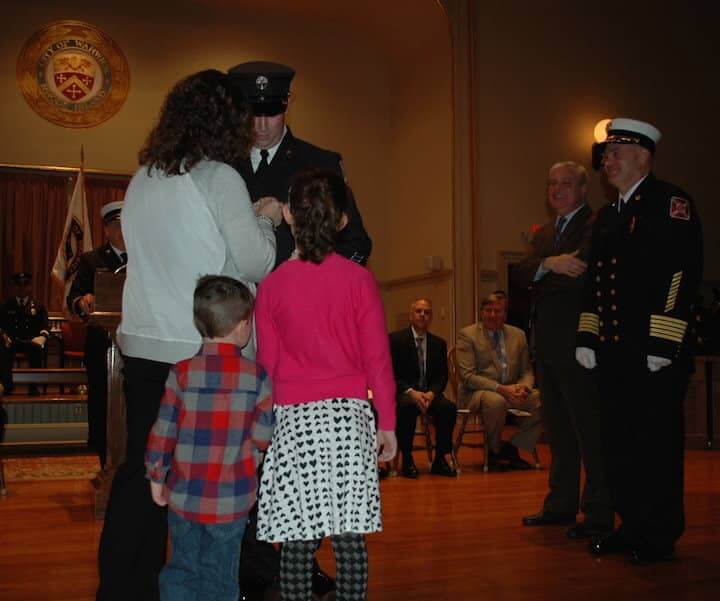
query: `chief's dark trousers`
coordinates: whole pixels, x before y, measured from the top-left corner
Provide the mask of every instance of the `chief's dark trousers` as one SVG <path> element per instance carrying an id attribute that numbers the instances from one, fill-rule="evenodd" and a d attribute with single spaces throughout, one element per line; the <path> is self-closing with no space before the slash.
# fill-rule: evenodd
<path id="1" fill-rule="evenodd" d="M 88 378 L 88 444 L 98 455 L 101 466 L 105 466 L 107 450 L 107 376 L 107 351 L 110 345 L 108 335 L 104 329 L 96 327 L 88 326 L 84 351 L 84 361 Z"/>
<path id="2" fill-rule="evenodd" d="M 574 357 L 569 354 L 562 358 L 538 359 L 536 365 L 542 402 L 541 413 L 543 428 L 548 438 L 551 451 L 551 464 L 549 476 L 549 492 L 544 501 L 543 512 L 575 515 L 580 509 L 589 523 L 613 528 L 614 514 L 605 474 L 605 457 L 601 442 L 600 413 L 596 375 L 578 365 Z M 581 460 L 586 476 L 581 497 L 580 492 Z"/>
<path id="3" fill-rule="evenodd" d="M 683 481 L 684 437 L 683 402 L 689 378 L 690 367 L 684 362 L 675 362 L 655 373 L 648 372 L 645 354 L 624 352 L 603 353 L 602 348 L 598 355 L 604 437 L 607 454 L 608 480 L 616 509 L 622 521 L 621 530 L 631 544 L 664 547 L 672 546 L 684 531 Z"/>
<path id="4" fill-rule="evenodd" d="M 167 510 L 158 506 L 152 500 L 149 484 L 145 477 L 144 457 L 148 436 L 157 416 L 170 365 L 149 360 L 124 357 L 124 386 L 127 408 L 127 457 L 125 463 L 118 468 L 113 483 L 100 542 L 98 557 L 100 580 L 96 601 L 159 601 L 158 575 L 165 562 L 167 543 Z"/>
<path id="5" fill-rule="evenodd" d="M 456 419 L 457 407 L 442 395 L 437 395 L 426 412 L 433 418 L 436 431 L 436 458 L 451 452 L 452 448 L 452 434 Z M 401 394 L 397 396 L 396 432 L 399 450 L 403 457 L 403 462 L 410 458 L 417 417 L 421 414 L 414 400 L 408 394 Z"/>

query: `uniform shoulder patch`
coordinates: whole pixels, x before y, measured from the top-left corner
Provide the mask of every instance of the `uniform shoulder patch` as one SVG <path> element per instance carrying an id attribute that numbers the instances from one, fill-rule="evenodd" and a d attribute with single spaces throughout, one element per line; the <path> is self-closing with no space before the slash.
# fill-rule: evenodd
<path id="1" fill-rule="evenodd" d="M 675 219 L 690 220 L 690 204 L 687 199 L 677 196 L 672 196 L 670 200 L 670 217 Z"/>

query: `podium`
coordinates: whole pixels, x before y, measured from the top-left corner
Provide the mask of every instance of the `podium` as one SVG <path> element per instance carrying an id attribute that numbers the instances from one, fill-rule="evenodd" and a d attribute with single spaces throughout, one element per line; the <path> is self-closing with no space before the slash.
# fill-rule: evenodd
<path id="1" fill-rule="evenodd" d="M 113 478 L 118 466 L 125 460 L 127 434 L 126 423 L 126 408 L 123 390 L 122 359 L 120 351 L 117 345 L 115 333 L 121 319 L 122 294 L 125 278 L 125 265 L 116 271 L 98 269 L 95 274 L 95 311 L 89 315 L 88 324 L 105 330 L 109 335 L 111 342 L 106 355 L 108 380 L 107 385 L 107 463 L 102 467 L 96 478 L 95 507 L 95 519 L 103 519 Z"/>

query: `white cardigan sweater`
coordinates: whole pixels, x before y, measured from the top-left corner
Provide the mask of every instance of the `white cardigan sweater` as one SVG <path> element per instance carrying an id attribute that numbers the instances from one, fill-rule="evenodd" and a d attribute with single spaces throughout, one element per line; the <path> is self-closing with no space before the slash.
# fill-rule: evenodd
<path id="1" fill-rule="evenodd" d="M 214 161 L 202 161 L 185 174 L 170 177 L 142 166 L 132 178 L 126 194 L 121 219 L 128 254 L 127 277 L 123 292 L 122 319 L 117 332 L 118 343 L 124 355 L 167 363 L 175 363 L 196 353 L 202 339 L 193 324 L 193 294 L 198 277 L 210 274 L 227 275 L 245 282 L 255 294 L 255 285 L 272 270 L 275 258 L 275 236 L 270 222 L 256 219 L 244 181 L 231 166 Z M 254 346 L 246 353 L 254 357 Z"/>

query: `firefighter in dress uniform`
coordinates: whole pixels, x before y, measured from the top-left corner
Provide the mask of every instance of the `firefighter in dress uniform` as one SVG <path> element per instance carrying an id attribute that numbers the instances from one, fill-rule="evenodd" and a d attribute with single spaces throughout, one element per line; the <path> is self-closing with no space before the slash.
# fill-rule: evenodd
<path id="1" fill-rule="evenodd" d="M 14 292 L 12 296 L 5 301 L 0 309 L 0 328 L 6 336 L 5 340 L 9 343 L 5 356 L 11 366 L 14 362 L 15 354 L 19 352 L 27 354 L 30 368 L 42 368 L 46 359 L 46 346 L 49 335 L 48 313 L 44 306 L 31 296 L 32 288 L 32 274 L 28 272 L 17 272 L 12 277 Z M 30 394 L 38 394 L 37 386 L 30 385 Z"/>
<path id="2" fill-rule="evenodd" d="M 94 310 L 95 298 L 94 294 L 95 274 L 98 269 L 114 271 L 127 263 L 127 258 L 120 220 L 123 201 L 116 201 L 104 205 L 101 209 L 104 233 L 107 241 L 104 245 L 81 255 L 77 273 L 66 300 L 71 311 L 85 321 Z M 107 351 L 111 344 L 108 332 L 99 326 L 87 325 L 84 352 L 84 362 L 88 376 L 88 446 L 97 452 L 101 467 L 105 465 L 107 457 L 107 390 L 108 386 Z"/>
<path id="3" fill-rule="evenodd" d="M 245 181 L 253 203 L 264 202 L 264 198 L 275 198 L 283 203 L 287 202 L 289 188 L 295 175 L 306 168 L 316 168 L 333 172 L 344 177 L 342 158 L 339 153 L 321 148 L 294 136 L 286 121 L 291 82 L 295 73 L 293 69 L 282 64 L 260 61 L 239 64 L 228 71 L 230 84 L 236 92 L 250 101 L 253 112 L 253 125 L 254 141 L 249 158 L 239 161 L 235 166 Z M 349 188 L 348 223 L 339 235 L 336 247 L 337 253 L 365 266 L 370 255 L 372 243 L 366 231 L 352 192 Z M 283 220 L 276 231 L 277 246 L 276 266 L 289 258 L 294 250 L 294 240 L 288 226 Z"/>
<path id="4" fill-rule="evenodd" d="M 256 207 L 275 198 L 285 204 L 294 176 L 305 169 L 314 168 L 333 172 L 344 177 L 341 154 L 317 146 L 295 137 L 286 123 L 290 86 L 296 71 L 285 65 L 263 61 L 253 61 L 240 64 L 230 69 L 228 73 L 230 84 L 238 96 L 248 100 L 252 106 L 254 140 L 249 157 L 234 165 L 245 181 L 252 201 Z M 262 585 L 252 592 L 253 584 L 244 576 L 262 571 L 265 566 L 273 566 L 276 560 L 272 547 L 255 539 L 255 522 L 256 508 L 254 508 L 245 532 L 241 566 L 241 585 L 247 599 L 262 599 L 264 592 Z M 336 246 L 337 253 L 362 265 L 366 264 L 371 252 L 372 242 L 365 229 L 351 189 L 348 186 L 348 223 L 339 234 Z M 276 230 L 276 267 L 292 256 L 295 245 L 289 226 L 283 220 Z M 335 589 L 334 582 L 316 564 L 313 571 L 313 593 L 320 598 Z M 270 568 L 268 576 L 273 575 Z"/>
<path id="5" fill-rule="evenodd" d="M 653 157 L 660 133 L 653 125 L 632 119 L 616 118 L 608 124 L 607 139 L 599 150 L 609 183 L 618 190 L 617 200 L 600 209 L 593 227 L 587 282 L 578 328 L 576 358 L 583 367 L 599 371 L 603 437 L 607 461 L 607 476 L 614 504 L 621 521 L 619 528 L 590 542 L 590 551 L 595 554 L 629 553 L 635 563 L 649 563 L 673 558 L 675 543 L 684 530 L 683 487 L 683 402 L 693 364 L 688 325 L 702 274 L 703 249 L 700 221 L 692 198 L 678 186 L 656 179 L 652 172 Z"/>

